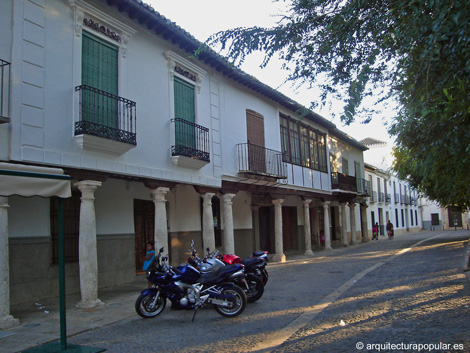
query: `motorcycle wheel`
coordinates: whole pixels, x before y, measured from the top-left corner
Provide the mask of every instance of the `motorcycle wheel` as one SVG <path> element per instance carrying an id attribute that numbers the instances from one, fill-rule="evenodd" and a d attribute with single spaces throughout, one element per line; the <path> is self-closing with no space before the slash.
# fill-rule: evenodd
<path id="1" fill-rule="evenodd" d="M 135 305 L 135 309 L 138 315 L 144 318 L 153 318 L 159 315 L 164 309 L 166 305 L 166 297 L 159 296 L 157 301 L 154 304 L 156 294 L 151 294 L 143 295 L 141 294 L 137 299 Z"/>
<path id="2" fill-rule="evenodd" d="M 250 303 L 254 302 L 261 298 L 264 292 L 264 286 L 263 282 L 258 276 L 252 275 L 248 275 L 245 279 L 245 281 L 248 285 L 248 289 L 244 290 L 247 296 L 247 302 Z"/>
<path id="3" fill-rule="evenodd" d="M 215 309 L 220 315 L 228 317 L 234 317 L 242 313 L 246 307 L 247 299 L 245 292 L 239 287 L 235 285 L 231 286 L 231 287 L 223 289 L 220 294 L 228 295 L 232 295 L 235 297 L 231 299 L 227 299 L 228 302 L 232 304 L 232 306 L 228 307 L 220 305 L 215 304 Z"/>

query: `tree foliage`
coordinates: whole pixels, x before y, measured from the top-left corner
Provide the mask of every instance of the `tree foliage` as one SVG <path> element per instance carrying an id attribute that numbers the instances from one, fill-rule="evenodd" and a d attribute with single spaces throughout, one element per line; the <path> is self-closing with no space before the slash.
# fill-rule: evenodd
<path id="1" fill-rule="evenodd" d="M 279 56 L 290 69 L 288 79 L 321 87 L 322 94 L 319 100 L 324 103 L 330 95 L 343 98 L 345 105 L 341 119 L 347 126 L 360 116 L 365 123 L 375 116 L 371 110 L 368 115 L 359 115 L 359 109 L 365 97 L 372 96 L 376 101 L 395 99 L 400 107 L 389 132 L 396 137 L 394 170 L 420 192 L 444 206 L 456 205 L 463 209 L 470 207 L 470 79 L 470 0 L 286 0 L 288 11 L 273 28 L 238 28 L 218 33 L 209 39 L 209 45 L 217 44 L 235 64 L 242 63 L 247 55 L 255 51 L 263 51 L 265 55 L 264 66 L 275 54 Z M 325 81 L 317 82 L 318 77 L 327 77 Z"/>

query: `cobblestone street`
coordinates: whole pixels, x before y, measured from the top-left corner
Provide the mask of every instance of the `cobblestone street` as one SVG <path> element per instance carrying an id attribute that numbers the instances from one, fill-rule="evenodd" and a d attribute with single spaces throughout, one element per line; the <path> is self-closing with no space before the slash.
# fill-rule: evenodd
<path id="1" fill-rule="evenodd" d="M 153 319 L 141 319 L 134 311 L 135 300 L 146 284 L 146 280 L 141 278 L 129 286 L 101 291 L 100 296 L 107 304 L 94 310 L 79 310 L 70 306 L 67 314 L 69 333 L 68 343 L 103 348 L 112 353 L 144 352 L 205 352 L 241 352 L 410 352 L 470 352 L 470 285 L 463 270 L 470 231 L 443 231 L 439 232 L 423 232 L 395 237 L 392 241 L 385 238 L 344 248 L 340 247 L 330 251 L 316 251 L 313 257 L 287 253 L 287 263 L 268 263 L 269 280 L 261 299 L 249 305 L 239 317 L 226 318 L 219 315 L 210 307 L 198 311 L 195 321 L 191 322 L 193 311 L 172 311 L 169 304 L 162 314 Z M 58 313 L 52 303 L 46 305 L 51 314 L 38 313 L 33 302 L 12 313 L 21 320 L 22 325 L 5 331 L 0 341 L 0 351 L 16 352 L 58 338 Z M 71 306 L 78 300 L 75 296 L 67 299 Z"/>
<path id="2" fill-rule="evenodd" d="M 462 239 L 460 233 L 448 232 L 443 236 L 425 242 L 398 257 L 394 258 L 366 275 L 312 321 L 274 352 L 352 352 L 356 351 L 385 352 L 414 352 L 421 351 L 444 352 L 470 352 L 469 326 L 470 322 L 470 290 L 469 285 L 459 266 L 462 260 Z"/>

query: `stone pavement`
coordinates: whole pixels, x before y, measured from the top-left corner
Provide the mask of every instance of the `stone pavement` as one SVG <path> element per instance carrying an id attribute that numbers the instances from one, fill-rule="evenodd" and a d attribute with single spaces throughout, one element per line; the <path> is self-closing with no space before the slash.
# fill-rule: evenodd
<path id="1" fill-rule="evenodd" d="M 147 285 L 144 276 L 139 276 L 134 283 L 111 288 L 100 291 L 99 298 L 107 304 L 95 309 L 77 309 L 73 306 L 80 300 L 79 295 L 67 296 L 67 335 L 72 336 L 106 326 L 136 316 L 134 304 L 139 292 Z M 11 329 L 0 331 L 0 352 L 17 352 L 49 342 L 58 340 L 60 336 L 58 304 L 58 299 L 35 303 L 31 303 L 13 307 L 11 311 L 12 315 L 20 320 L 20 325 Z M 332 251 L 315 251 L 315 257 L 329 257 L 340 256 L 344 253 L 360 253 L 361 249 L 377 243 L 369 242 L 346 248 L 339 247 Z M 288 261 L 284 263 L 271 263 L 267 265 L 274 270 L 281 270 L 283 266 L 305 261 L 312 258 L 301 255 L 287 254 Z M 384 239 L 380 239 L 386 246 L 393 245 Z M 405 238 L 413 235 L 403 235 L 396 238 Z M 467 261 L 470 250 L 467 244 Z M 470 282 L 470 272 L 466 272 L 467 276 Z M 333 304 L 329 309 L 334 308 Z M 462 263 L 462 268 L 466 265 Z"/>

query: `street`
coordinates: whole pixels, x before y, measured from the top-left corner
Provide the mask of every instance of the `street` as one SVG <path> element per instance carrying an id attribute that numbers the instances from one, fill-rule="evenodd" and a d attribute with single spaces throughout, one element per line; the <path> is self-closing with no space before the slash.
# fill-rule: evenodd
<path id="1" fill-rule="evenodd" d="M 336 250 L 319 252 L 313 258 L 302 258 L 284 263 L 268 263 L 270 277 L 262 299 L 249 305 L 241 315 L 232 319 L 223 317 L 210 307 L 199 311 L 191 323 L 193 311 L 170 311 L 170 304 L 161 315 L 153 319 L 143 319 L 137 316 L 97 329 L 71 337 L 68 343 L 104 347 L 110 352 L 239 352 L 414 352 L 421 351 L 444 352 L 470 352 L 470 336 L 468 332 L 470 321 L 470 286 L 462 270 L 465 249 L 470 233 L 466 231 L 426 232 L 396 237 L 393 241 L 383 237 L 378 241 Z"/>

